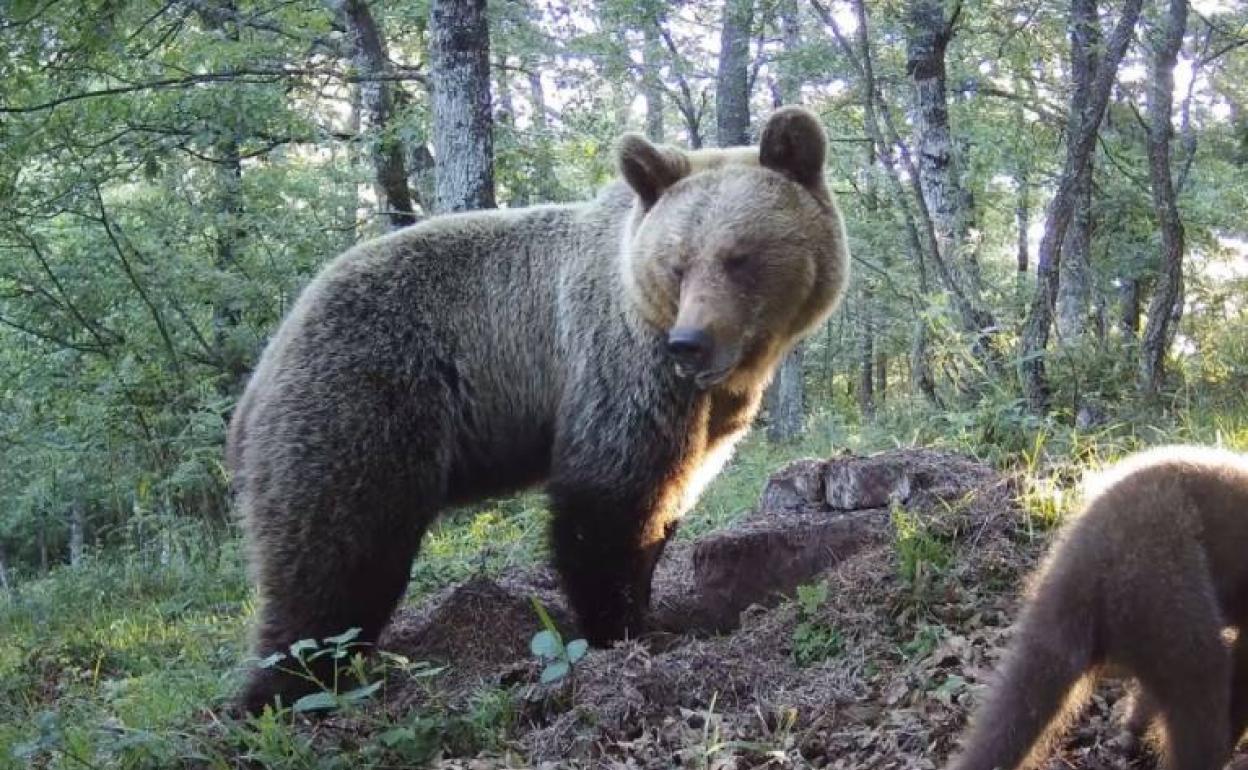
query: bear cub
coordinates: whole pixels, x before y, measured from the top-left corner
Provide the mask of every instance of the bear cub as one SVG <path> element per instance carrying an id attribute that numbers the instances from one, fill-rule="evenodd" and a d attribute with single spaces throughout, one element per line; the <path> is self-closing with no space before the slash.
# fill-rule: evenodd
<path id="1" fill-rule="evenodd" d="M 1214 770 L 1223 766 L 1248 724 L 1248 641 L 1244 637 L 1248 608 L 1248 456 L 1196 447 L 1164 447 L 1132 456 L 1097 479 L 1084 512 L 1066 527 L 1035 580 L 1035 589 L 1020 618 L 1000 679 L 978 711 L 961 754 L 950 765 L 951 770 L 1007 770 L 1037 764 L 1103 672 L 1129 676 L 1137 689 L 1127 728 L 1141 734 L 1154 722 L 1164 765 L 1171 770 Z"/>

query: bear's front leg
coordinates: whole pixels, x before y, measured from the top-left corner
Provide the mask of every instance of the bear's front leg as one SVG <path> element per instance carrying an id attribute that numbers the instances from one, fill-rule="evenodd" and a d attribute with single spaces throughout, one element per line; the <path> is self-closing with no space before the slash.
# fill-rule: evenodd
<path id="1" fill-rule="evenodd" d="M 572 487 L 553 484 L 550 493 L 553 511 L 552 534 L 554 561 L 567 596 L 587 640 L 595 646 L 607 646 L 620 639 L 637 637 L 643 630 L 650 599 L 652 575 L 667 541 L 675 529 L 675 521 L 663 515 L 663 506 L 642 497 L 632 497 L 599 486 Z"/>

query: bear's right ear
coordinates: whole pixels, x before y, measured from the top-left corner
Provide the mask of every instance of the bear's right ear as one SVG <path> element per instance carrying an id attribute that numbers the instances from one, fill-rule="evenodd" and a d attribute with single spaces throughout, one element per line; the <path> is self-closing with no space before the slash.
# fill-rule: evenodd
<path id="1" fill-rule="evenodd" d="M 689 161 L 678 151 L 657 147 L 639 134 L 629 133 L 620 138 L 617 148 L 617 159 L 620 173 L 639 198 L 645 210 L 650 209 L 665 190 L 690 173 Z"/>

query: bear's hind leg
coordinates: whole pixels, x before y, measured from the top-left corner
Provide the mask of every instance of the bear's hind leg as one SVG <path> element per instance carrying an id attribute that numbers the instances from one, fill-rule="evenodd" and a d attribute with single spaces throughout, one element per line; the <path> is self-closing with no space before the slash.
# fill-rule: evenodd
<path id="1" fill-rule="evenodd" d="M 306 569 L 295 569 L 286 577 L 260 567 L 269 573 L 264 577 L 255 648 L 261 658 L 276 652 L 288 655 L 274 666 L 253 669 L 239 704 L 249 713 L 257 713 L 280 696 L 284 705 L 291 706 L 298 697 L 324 688 L 346 690 L 356 685 L 342 680 L 329 654 L 304 663 L 289 657 L 291 644 L 307 638 L 324 645 L 324 639 L 356 628 L 360 631 L 350 643 L 364 652 L 376 641 L 406 589 L 423 525 L 418 532 L 392 532 L 369 553 L 363 549 L 350 555 L 328 556 L 313 575 Z"/>
<path id="2" fill-rule="evenodd" d="M 362 452 L 318 479 L 308 476 L 291 483 L 274 482 L 269 488 L 259 487 L 244 505 L 261 601 L 254 650 L 261 659 L 276 653 L 289 654 L 290 645 L 305 638 L 319 642 L 357 627 L 360 631 L 354 640 L 366 652 L 380 634 L 408 585 L 411 566 L 427 524 L 445 501 L 445 473 L 434 457 L 422 457 L 408 447 L 390 447 L 392 453 Z M 257 713 L 279 696 L 288 707 L 300 696 L 328 686 L 349 689 L 355 685 L 337 680 L 338 672 L 329 655 L 322 655 L 306 668 L 288 657 L 271 667 L 254 669 L 239 702 L 248 713 Z M 289 462 L 293 458 L 278 457 L 277 462 Z"/>

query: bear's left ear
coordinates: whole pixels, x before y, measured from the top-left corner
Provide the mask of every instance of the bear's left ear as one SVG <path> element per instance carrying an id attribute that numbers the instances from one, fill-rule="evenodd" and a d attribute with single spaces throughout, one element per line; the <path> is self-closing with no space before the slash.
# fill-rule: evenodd
<path id="1" fill-rule="evenodd" d="M 649 210 L 666 190 L 689 173 L 690 167 L 688 160 L 678 151 L 653 145 L 640 134 L 628 133 L 621 137 L 617 147 L 617 159 L 621 174 L 640 199 L 645 210 Z"/>
<path id="2" fill-rule="evenodd" d="M 759 157 L 761 166 L 783 173 L 799 183 L 826 198 L 827 194 L 823 174 L 826 152 L 826 135 L 820 122 L 810 111 L 799 107 L 785 107 L 773 113 L 764 126 L 760 140 Z"/>

